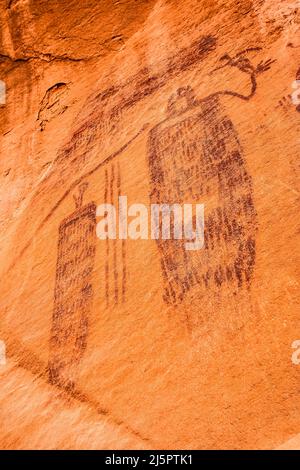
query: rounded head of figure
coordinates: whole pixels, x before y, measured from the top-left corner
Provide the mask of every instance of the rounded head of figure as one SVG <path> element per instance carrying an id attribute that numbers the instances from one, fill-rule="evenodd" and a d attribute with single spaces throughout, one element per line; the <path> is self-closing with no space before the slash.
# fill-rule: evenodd
<path id="1" fill-rule="evenodd" d="M 195 95 L 193 89 L 189 86 L 185 87 L 178 88 L 175 93 L 171 95 L 168 102 L 167 113 L 168 117 L 183 113 L 184 112 L 196 104 L 196 100 Z"/>

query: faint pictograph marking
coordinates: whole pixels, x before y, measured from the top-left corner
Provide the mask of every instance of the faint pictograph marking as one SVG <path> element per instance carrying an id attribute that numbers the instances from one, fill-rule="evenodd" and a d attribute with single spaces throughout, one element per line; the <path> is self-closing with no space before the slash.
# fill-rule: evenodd
<path id="1" fill-rule="evenodd" d="M 258 20 L 261 32 L 265 35 L 272 32 L 272 28 L 276 29 L 283 28 L 286 22 L 290 27 L 297 18 L 297 12 L 299 8 L 299 0 L 294 2 L 292 1 L 288 1 L 278 2 L 276 9 L 272 8 L 272 0 L 266 0 L 262 1 L 258 0 L 255 0 L 256 6 L 258 10 L 257 15 Z"/>
<path id="2" fill-rule="evenodd" d="M 118 280 L 117 257 L 117 241 L 115 238 L 113 241 L 113 271 L 114 287 L 113 292 L 114 290 L 114 303 L 117 304 L 118 302 L 119 297 Z M 113 163 L 111 166 L 110 194 L 110 200 L 111 204 L 114 204 L 114 196 L 116 196 L 115 192 L 116 188 L 115 171 L 115 166 Z"/>
<path id="3" fill-rule="evenodd" d="M 109 261 L 110 251 L 109 249 L 110 245 L 108 237 L 106 240 L 106 248 L 105 269 L 105 291 L 106 305 L 108 308 L 109 302 Z M 108 191 L 109 187 L 108 180 L 108 170 L 109 169 L 105 168 L 105 180 L 104 197 L 104 201 L 106 205 L 108 202 Z"/>
<path id="4" fill-rule="evenodd" d="M 50 382 L 54 384 L 70 390 L 74 389 L 79 363 L 86 349 L 89 319 L 89 314 L 91 310 L 93 297 L 92 275 L 94 265 L 96 245 L 96 204 L 92 203 L 82 206 L 83 193 L 86 188 L 86 183 L 79 187 L 79 195 L 75 198 L 76 210 L 62 222 L 59 228 L 58 253 L 57 258 L 55 290 L 54 295 L 54 307 L 51 332 L 49 365 L 48 366 Z"/>
<path id="5" fill-rule="evenodd" d="M 126 298 L 126 279 L 127 275 L 126 262 L 126 242 L 125 238 L 123 239 L 122 240 L 121 255 L 122 263 L 122 302 L 125 302 Z M 121 190 L 122 192 L 121 185 L 121 176 L 120 163 L 118 160 L 117 165 L 117 170 L 118 174 L 117 178 L 118 196 L 118 202 L 121 195 Z"/>
<path id="6" fill-rule="evenodd" d="M 291 95 L 287 95 L 289 96 L 284 96 L 280 99 L 276 108 L 281 108 L 286 111 L 291 107 Z"/>
<path id="7" fill-rule="evenodd" d="M 68 106 L 62 102 L 65 95 L 68 89 L 67 83 L 60 82 L 62 83 L 57 83 L 48 89 L 45 94 L 41 103 L 37 118 L 41 131 L 44 131 L 47 123 L 57 116 L 63 114 L 67 110 Z"/>

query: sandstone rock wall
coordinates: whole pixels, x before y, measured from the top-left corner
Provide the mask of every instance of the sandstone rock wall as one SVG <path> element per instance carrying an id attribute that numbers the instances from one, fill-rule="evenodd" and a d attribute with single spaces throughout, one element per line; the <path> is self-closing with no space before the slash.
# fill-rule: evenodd
<path id="1" fill-rule="evenodd" d="M 0 338 L 6 345 L 7 364 L 1 367 L 0 447 L 5 448 L 276 448 L 300 431 L 299 392 L 300 369 L 291 360 L 291 344 L 299 338 L 298 291 L 299 186 L 298 182 L 299 108 L 292 85 L 299 76 L 299 14 L 297 2 L 268 0 L 108 1 L 65 2 L 61 0 L 1 0 L 0 79 L 6 83 L 6 103 L 1 106 L 0 215 L 1 241 Z M 186 257 L 180 244 L 162 244 L 152 240 L 98 240 L 95 229 L 97 204 L 117 203 L 119 195 L 127 195 L 129 203 L 174 202 L 204 203 L 205 207 L 205 248 Z"/>

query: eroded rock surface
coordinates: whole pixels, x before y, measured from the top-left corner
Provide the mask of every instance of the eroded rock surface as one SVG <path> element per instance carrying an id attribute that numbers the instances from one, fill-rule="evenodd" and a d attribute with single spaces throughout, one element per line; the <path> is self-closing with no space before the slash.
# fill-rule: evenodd
<path id="1" fill-rule="evenodd" d="M 299 186 L 298 182 L 299 120 L 299 13 L 297 2 L 268 0 L 105 1 L 1 0 L 0 78 L 6 85 L 6 102 L 0 106 L 1 143 L 0 178 L 0 271 L 0 339 L 5 343 L 7 363 L 0 365 L 0 448 L 150 448 L 207 449 L 279 448 L 282 444 L 295 445 L 300 428 L 299 391 L 300 367 L 292 362 L 292 343 L 300 338 L 298 304 Z M 205 205 L 205 248 L 187 254 L 180 242 L 147 240 L 99 240 L 96 236 L 96 207 L 104 202 L 117 204 L 119 195 L 127 195 L 129 203 L 201 203 Z"/>

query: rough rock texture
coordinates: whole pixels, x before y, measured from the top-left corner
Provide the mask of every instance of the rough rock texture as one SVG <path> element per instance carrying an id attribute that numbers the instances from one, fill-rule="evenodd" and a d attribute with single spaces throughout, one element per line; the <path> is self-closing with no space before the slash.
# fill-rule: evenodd
<path id="1" fill-rule="evenodd" d="M 1 142 L 0 179 L 0 271 L 0 339 L 6 343 L 7 364 L 0 366 L 0 447 L 5 449 L 40 448 L 217 448 L 279 448 L 285 440 L 288 447 L 299 446 L 300 417 L 299 402 L 300 367 L 292 363 L 292 343 L 300 337 L 298 300 L 299 186 L 297 177 L 299 145 L 299 106 L 292 99 L 292 84 L 300 75 L 299 13 L 296 2 L 272 0 L 184 0 L 65 1 L 61 0 L 1 0 L 0 77 L 7 86 L 6 104 L 0 107 Z M 189 202 L 205 204 L 205 249 L 185 255 L 180 243 L 149 240 L 99 240 L 96 236 L 95 206 L 104 202 L 117 202 L 119 194 L 128 196 L 128 203 Z"/>

